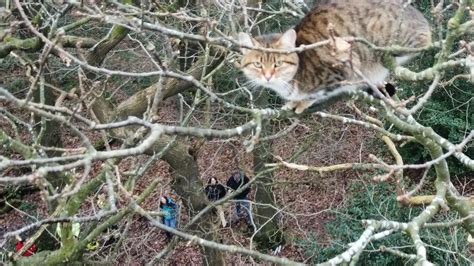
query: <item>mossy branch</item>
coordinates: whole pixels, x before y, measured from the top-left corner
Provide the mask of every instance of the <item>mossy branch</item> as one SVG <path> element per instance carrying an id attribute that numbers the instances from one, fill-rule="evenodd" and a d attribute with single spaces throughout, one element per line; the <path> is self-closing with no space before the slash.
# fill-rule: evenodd
<path id="1" fill-rule="evenodd" d="M 97 66 L 101 65 L 103 61 L 109 52 L 111 50 L 126 37 L 130 30 L 122 26 L 113 26 L 112 28 L 106 37 L 95 45 L 91 51 L 87 54 L 86 60 L 90 65 Z"/>
<path id="2" fill-rule="evenodd" d="M 10 150 L 17 153 L 21 154 L 25 159 L 36 158 L 37 154 L 35 150 L 29 146 L 24 144 L 19 140 L 11 138 L 6 132 L 0 129 L 0 145 L 4 150 Z"/>
<path id="3" fill-rule="evenodd" d="M 39 51 L 43 46 L 43 44 L 40 38 L 38 37 L 29 38 L 25 39 L 20 39 L 12 37 L 6 37 L 0 44 L 0 58 L 3 58 L 7 56 L 11 51 L 16 50 L 20 50 L 24 51 L 31 52 Z"/>

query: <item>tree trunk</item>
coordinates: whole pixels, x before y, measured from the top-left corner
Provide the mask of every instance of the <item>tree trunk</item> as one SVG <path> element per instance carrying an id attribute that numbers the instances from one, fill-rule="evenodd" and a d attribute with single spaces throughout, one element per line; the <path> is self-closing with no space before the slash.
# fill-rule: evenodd
<path id="1" fill-rule="evenodd" d="M 277 209 L 268 206 L 277 206 L 274 197 L 271 184 L 273 183 L 273 172 L 268 172 L 258 176 L 258 182 L 256 182 L 256 193 L 255 201 L 262 205 L 257 205 L 255 209 L 255 213 L 257 228 L 261 228 L 255 238 L 259 250 L 266 251 L 279 245 L 284 242 L 284 236 L 278 225 L 278 220 Z M 265 164 L 273 162 L 271 141 L 265 141 L 258 144 L 253 152 L 254 170 L 255 175 L 256 175 L 265 170 Z M 262 92 L 256 99 L 257 106 L 268 106 L 268 92 Z M 262 121 L 262 135 L 265 135 L 265 130 L 270 128 L 269 121 Z"/>
<path id="2" fill-rule="evenodd" d="M 258 228 L 263 226 L 258 233 L 255 238 L 258 247 L 262 252 L 284 243 L 284 236 L 278 225 L 278 215 L 276 209 L 268 206 L 258 205 L 255 209 L 256 215 L 255 215 Z M 255 201 L 260 204 L 276 206 L 275 199 L 273 193 L 273 187 L 270 185 L 273 181 L 273 173 L 269 172 L 259 176 L 259 180 L 256 184 L 256 194 Z M 266 169 L 264 164 L 273 162 L 271 154 L 267 151 L 272 147 L 270 143 L 266 142 L 257 146 L 254 152 L 254 170 L 256 174 Z"/>
<path id="3" fill-rule="evenodd" d="M 39 122 L 43 119 L 39 116 L 35 116 L 35 120 L 37 123 L 35 130 L 39 137 L 38 143 L 43 146 L 48 147 L 55 147 L 59 148 L 63 147 L 61 137 L 61 131 L 60 133 L 61 126 L 59 122 L 51 119 L 44 119 L 42 123 Z M 57 191 L 62 191 L 62 189 L 73 181 L 70 175 L 58 172 L 51 172 L 47 174 L 46 178 L 53 188 Z M 50 88 L 45 87 L 43 91 L 45 95 L 41 95 L 41 89 L 37 88 L 34 95 L 34 101 L 41 104 L 41 100 L 44 96 L 44 104 L 54 106 L 57 97 Z M 46 233 L 42 233 L 36 241 L 37 244 L 45 249 L 53 250 L 59 247 L 59 244 L 55 238 L 50 234 Z M 48 201 L 48 211 L 50 214 L 55 210 L 58 205 L 58 200 Z M 49 157 L 59 156 L 59 152 L 55 151 L 45 151 L 46 155 Z M 51 232 L 55 232 L 56 224 L 50 224 L 47 229 Z M 42 75 L 47 75 L 45 67 Z M 42 86 L 39 83 L 35 86 Z"/>
<path id="4" fill-rule="evenodd" d="M 206 207 L 209 202 L 202 189 L 203 184 L 200 178 L 199 169 L 196 160 L 190 153 L 190 146 L 177 142 L 170 150 L 163 155 L 163 159 L 169 164 L 173 172 L 174 180 L 172 184 L 172 188 L 181 198 L 185 207 L 189 212 L 191 217 Z M 212 229 L 214 225 L 212 221 L 212 213 L 209 212 L 202 217 L 200 221 L 193 227 L 189 230 L 195 231 L 194 234 L 201 235 L 205 238 L 212 241 L 216 241 L 218 237 Z M 225 265 L 225 260 L 224 253 L 218 250 L 210 248 L 204 248 L 205 261 L 210 265 Z M 153 148 L 153 150 L 146 152 L 150 155 L 160 151 L 168 144 L 171 138 L 165 135 Z"/>

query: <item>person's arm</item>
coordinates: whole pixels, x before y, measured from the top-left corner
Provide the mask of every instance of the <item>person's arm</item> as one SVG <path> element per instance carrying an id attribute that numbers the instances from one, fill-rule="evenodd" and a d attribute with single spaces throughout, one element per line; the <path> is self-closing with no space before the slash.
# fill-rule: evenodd
<path id="1" fill-rule="evenodd" d="M 243 194 L 247 195 L 246 196 L 250 193 L 251 189 L 251 188 L 249 185 L 243 192 Z M 245 174 L 244 176 L 244 183 L 243 185 L 247 184 L 247 182 L 248 184 L 250 180 Z"/>
<path id="2" fill-rule="evenodd" d="M 219 184 L 219 196 L 218 194 L 219 199 L 223 198 L 226 194 L 226 190 L 224 186 L 221 184 Z"/>
<path id="3" fill-rule="evenodd" d="M 177 207 L 177 203 L 173 202 L 175 201 L 170 200 L 169 204 L 171 208 L 175 209 L 176 211 Z"/>

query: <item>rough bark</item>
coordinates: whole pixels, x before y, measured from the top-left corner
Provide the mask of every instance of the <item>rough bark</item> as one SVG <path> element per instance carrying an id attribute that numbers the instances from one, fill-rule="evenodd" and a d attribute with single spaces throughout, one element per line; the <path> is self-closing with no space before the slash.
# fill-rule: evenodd
<path id="1" fill-rule="evenodd" d="M 254 170 L 255 175 L 258 175 L 258 181 L 255 186 L 256 193 L 255 194 L 255 201 L 260 204 L 255 207 L 255 220 L 257 227 L 259 230 L 255 238 L 258 248 L 263 251 L 273 248 L 283 243 L 284 243 L 284 236 L 278 225 L 278 219 L 277 210 L 269 206 L 276 206 L 275 199 L 273 193 L 273 172 L 260 173 L 266 170 L 265 164 L 273 162 L 272 149 L 272 145 L 271 141 L 265 141 L 258 144 L 253 152 Z M 261 106 L 268 106 L 268 93 L 261 93 L 260 97 L 257 98 L 257 104 Z M 262 134 L 265 135 L 265 129 L 270 129 L 270 121 L 262 121 Z"/>
<path id="2" fill-rule="evenodd" d="M 256 216 L 255 214 L 257 227 L 260 230 L 255 238 L 258 248 L 263 251 L 273 248 L 284 243 L 284 236 L 278 225 L 278 215 L 276 209 L 267 205 L 276 206 L 273 190 L 273 186 L 269 185 L 273 182 L 273 172 L 269 172 L 259 176 L 259 180 L 256 184 L 256 193 L 255 202 L 266 205 L 267 206 L 259 205 L 255 208 Z M 271 143 L 266 142 L 257 146 L 254 152 L 254 168 L 255 174 L 265 170 L 265 164 L 273 162 L 271 152 L 268 151 L 271 147 Z"/>
<path id="3" fill-rule="evenodd" d="M 114 26 L 109 33 L 109 35 L 94 47 L 94 49 L 87 54 L 86 61 L 91 65 L 96 66 L 100 66 L 107 55 L 109 51 L 110 51 L 127 36 L 129 30 L 124 27 L 120 26 Z"/>
<path id="4" fill-rule="evenodd" d="M 35 130 L 39 135 L 42 131 L 38 143 L 46 147 L 57 147 L 61 148 L 62 146 L 61 131 L 60 133 L 61 126 L 59 122 L 51 119 L 46 119 L 41 123 L 41 116 L 35 116 L 35 120 L 37 124 Z M 50 88 L 44 88 L 44 104 L 54 106 L 57 97 Z M 64 180 L 53 173 L 51 178 L 47 180 L 55 187 L 60 187 L 65 185 Z M 34 97 L 34 101 L 41 104 L 40 97 L 40 90 L 36 89 Z M 45 151 L 46 155 L 49 157 L 59 156 L 61 154 L 56 151 Z M 43 75 L 47 75 L 44 72 Z"/>

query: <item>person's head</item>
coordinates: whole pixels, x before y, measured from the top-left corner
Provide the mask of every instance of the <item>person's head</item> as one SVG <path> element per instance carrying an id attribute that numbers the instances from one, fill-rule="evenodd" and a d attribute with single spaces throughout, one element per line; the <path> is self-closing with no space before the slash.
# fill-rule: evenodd
<path id="1" fill-rule="evenodd" d="M 168 200 L 166 196 L 161 196 L 160 199 L 160 205 L 162 205 L 167 204 Z"/>
<path id="2" fill-rule="evenodd" d="M 26 231 L 24 232 L 23 232 L 19 234 L 15 235 L 15 237 L 18 242 L 22 242 L 28 240 L 29 236 L 32 234 L 31 231 Z"/>
<path id="3" fill-rule="evenodd" d="M 239 182 L 241 180 L 242 172 L 241 170 L 239 170 L 235 171 L 232 175 L 233 179 L 237 182 Z"/>
<path id="4" fill-rule="evenodd" d="M 218 182 L 216 178 L 214 177 L 210 177 L 208 181 L 208 184 L 213 185 L 217 184 Z"/>

